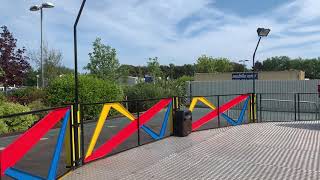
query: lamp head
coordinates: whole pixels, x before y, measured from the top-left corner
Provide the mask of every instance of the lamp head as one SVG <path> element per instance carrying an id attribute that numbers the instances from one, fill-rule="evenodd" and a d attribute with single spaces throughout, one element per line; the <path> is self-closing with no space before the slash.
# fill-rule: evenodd
<path id="1" fill-rule="evenodd" d="M 257 31 L 259 37 L 264 37 L 268 36 L 268 35 L 271 30 L 270 29 L 262 28 L 258 28 Z"/>
<path id="2" fill-rule="evenodd" d="M 54 6 L 55 5 L 49 2 L 46 2 L 42 4 L 41 7 L 44 8 L 53 8 Z"/>
<path id="3" fill-rule="evenodd" d="M 37 11 L 41 9 L 38 5 L 35 5 L 30 7 L 30 11 Z"/>

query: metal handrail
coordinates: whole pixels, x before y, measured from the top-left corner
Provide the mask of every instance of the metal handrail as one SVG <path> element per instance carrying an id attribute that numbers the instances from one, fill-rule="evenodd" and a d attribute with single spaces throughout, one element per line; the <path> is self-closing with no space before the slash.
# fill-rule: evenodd
<path id="1" fill-rule="evenodd" d="M 320 111 L 319 104 L 317 102 L 309 101 L 300 101 L 297 103 L 308 103 L 314 105 L 315 108 L 317 113 L 316 114 L 316 118 L 317 120 L 320 113 Z M 295 101 L 293 100 L 287 100 L 271 99 L 261 99 L 261 101 L 269 101 L 284 102 L 290 102 L 295 103 Z"/>
<path id="2" fill-rule="evenodd" d="M 296 101 L 290 100 L 286 100 L 272 99 L 261 99 L 261 101 L 270 101 L 285 102 L 293 102 L 293 103 Z M 307 103 L 315 105 L 316 109 L 319 110 L 319 107 L 317 103 L 316 102 L 308 101 L 299 101 L 299 103 Z"/>
<path id="3" fill-rule="evenodd" d="M 53 110 L 55 110 L 65 108 L 70 106 L 60 106 L 58 107 L 48 108 L 39 110 L 35 110 L 31 111 L 18 113 L 6 115 L 0 116 L 0 120 L 3 119 L 7 118 L 11 118 L 19 116 L 31 115 L 37 113 L 45 112 Z"/>

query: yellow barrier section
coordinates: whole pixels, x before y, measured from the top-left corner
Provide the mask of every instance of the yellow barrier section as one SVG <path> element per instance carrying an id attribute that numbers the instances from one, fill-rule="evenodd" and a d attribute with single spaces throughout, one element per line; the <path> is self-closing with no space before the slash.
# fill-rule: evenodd
<path id="1" fill-rule="evenodd" d="M 66 158 L 66 162 L 67 166 L 71 166 L 76 165 L 73 163 L 72 165 L 72 161 L 75 161 L 76 157 L 75 156 L 75 141 L 74 143 L 75 137 L 75 132 L 74 127 L 73 125 L 75 124 L 74 120 L 73 111 L 74 109 L 72 104 L 71 106 L 71 120 L 70 118 L 71 124 L 71 128 L 68 124 L 66 131 L 67 132 L 65 136 L 65 146 Z M 81 141 L 80 137 L 81 133 L 81 128 L 82 127 L 78 126 L 78 147 L 79 157 L 77 158 L 80 158 L 81 154 L 80 149 L 81 151 Z M 77 114 L 78 120 L 77 118 L 78 125 L 80 122 L 80 106 L 78 106 L 78 110 Z M 72 150 L 70 146 L 70 145 L 72 142 Z M 71 138 L 70 135 L 70 127 L 71 129 Z M 71 157 L 71 151 L 73 156 Z"/>
<path id="2" fill-rule="evenodd" d="M 80 139 L 81 135 L 81 126 L 78 126 L 78 147 L 79 157 L 77 158 L 80 158 L 82 153 L 81 152 L 81 137 Z M 80 117 L 81 119 L 80 114 L 80 105 L 78 105 L 78 106 L 77 110 L 78 108 L 77 115 L 77 123 L 80 124 Z"/>
<path id="3" fill-rule="evenodd" d="M 215 110 L 216 108 L 212 103 L 205 98 L 203 97 L 197 97 L 193 98 L 191 103 L 189 109 L 191 112 L 194 110 L 195 106 L 197 103 L 199 101 L 203 103 L 212 109 Z"/>
<path id="4" fill-rule="evenodd" d="M 249 115 L 248 113 L 250 121 L 251 122 L 255 122 L 257 116 L 257 112 L 256 99 L 256 95 L 254 95 L 254 106 L 253 106 L 252 105 L 252 100 L 253 96 L 251 95 L 250 94 L 250 99 L 249 104 L 250 102 L 249 108 L 250 106 L 249 111 Z M 253 108 L 254 107 L 255 112 L 255 116 L 253 119 Z"/>
<path id="5" fill-rule="evenodd" d="M 96 127 L 89 145 L 89 147 L 86 154 L 86 158 L 91 155 L 96 144 L 98 138 L 100 134 L 107 117 L 111 108 L 115 109 L 116 110 L 120 113 L 125 116 L 130 120 L 132 121 L 136 119 L 122 104 L 118 103 L 109 103 L 104 105 L 101 113 L 97 123 Z"/>
<path id="6" fill-rule="evenodd" d="M 70 110 L 71 116 L 71 120 L 70 118 L 71 124 L 71 128 L 69 124 L 67 127 L 67 132 L 65 136 L 65 144 L 66 160 L 66 164 L 71 167 L 72 165 L 73 167 L 72 161 L 75 161 L 75 151 L 74 134 L 74 130 L 73 126 L 74 122 L 73 113 L 73 104 L 71 107 L 71 112 Z M 72 150 L 70 146 L 70 145 L 72 142 Z M 70 127 L 71 129 L 71 138 L 70 135 Z M 71 158 L 71 151 L 72 153 L 72 160 Z"/>
<path id="7" fill-rule="evenodd" d="M 99 135 L 100 135 L 100 133 L 105 122 L 107 116 L 110 110 L 111 106 L 105 105 L 104 105 L 101 113 L 99 118 L 94 132 L 88 149 L 86 155 L 86 157 L 90 156 L 93 150 Z"/>

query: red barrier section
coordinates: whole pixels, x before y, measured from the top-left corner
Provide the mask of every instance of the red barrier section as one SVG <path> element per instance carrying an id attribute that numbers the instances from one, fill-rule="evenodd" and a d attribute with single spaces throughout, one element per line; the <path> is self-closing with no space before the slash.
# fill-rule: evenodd
<path id="1" fill-rule="evenodd" d="M 245 100 L 248 96 L 249 95 L 240 95 L 223 105 L 211 112 L 201 118 L 192 124 L 192 129 L 193 131 L 197 129 L 212 119 L 218 116 L 218 110 L 219 108 L 219 113 L 223 113 L 238 104 Z"/>
<path id="2" fill-rule="evenodd" d="M 2 150 L 0 150 L 0 180 L 2 176 L 3 175 L 2 170 Z"/>
<path id="3" fill-rule="evenodd" d="M 55 124 L 61 120 L 69 109 L 70 108 L 61 108 L 63 109 L 59 109 L 52 111 L 46 116 L 31 128 L 23 134 L 17 138 L 14 142 L 9 145 L 3 150 L 2 151 L 0 155 L 1 171 L 1 176 L 4 175 L 5 170 L 10 167 L 14 166 L 16 162 L 20 160 L 40 139 L 42 137 L 52 128 L 56 125 Z"/>
<path id="4" fill-rule="evenodd" d="M 88 157 L 85 160 L 85 162 L 89 162 L 103 157 L 109 153 L 115 148 L 123 142 L 135 132 L 138 130 L 138 119 L 136 119 L 133 121 L 125 127 L 119 132 L 115 135 L 109 140 L 101 146 Z M 160 101 L 140 116 L 139 121 L 139 125 L 141 126 L 148 122 L 155 115 L 162 109 L 168 105 L 171 101 L 171 97 L 170 99 L 164 99 Z"/>

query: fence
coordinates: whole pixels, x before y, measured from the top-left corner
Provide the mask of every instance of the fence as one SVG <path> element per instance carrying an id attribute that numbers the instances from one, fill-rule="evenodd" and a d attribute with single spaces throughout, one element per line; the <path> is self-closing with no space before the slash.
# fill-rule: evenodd
<path id="1" fill-rule="evenodd" d="M 158 99 L 141 100 L 80 104 L 77 112 L 73 112 L 73 105 L 56 108 L 4 116 L 0 117 L 0 121 L 7 119 L 31 115 L 36 116 L 39 120 L 27 130 L 15 135 L 10 134 L 2 135 L 0 145 L 6 147 L 0 151 L 1 174 L 2 178 L 12 177 L 17 179 L 34 178 L 42 178 L 53 179 L 61 176 L 72 169 L 99 159 L 104 158 L 129 149 L 159 140 L 173 135 L 174 114 L 178 110 L 192 110 L 193 117 L 192 130 L 194 131 L 261 122 L 312 120 L 319 120 L 319 105 L 318 94 L 312 93 L 259 93 L 254 95 L 246 93 L 244 94 L 214 95 L 200 96 L 174 97 Z M 252 97 L 256 97 L 254 102 Z"/>
<path id="2" fill-rule="evenodd" d="M 72 106 L 67 106 L 63 107 L 60 107 L 16 114 L 3 116 L 0 117 L 0 121 L 15 123 L 24 123 L 23 121 L 17 122 L 15 121 L 24 119 L 28 120 L 32 119 L 36 120 L 32 126 L 27 130 L 17 129 L 19 131 L 12 134 L 1 135 L 1 140 L 0 145 L 5 147 L 0 152 L 0 169 L 1 177 L 5 178 L 8 176 L 17 179 L 40 179 L 43 177 L 47 177 L 47 179 L 54 179 L 59 176 L 57 172 L 64 173 L 68 171 L 68 167 L 59 165 L 60 157 L 65 158 L 65 164 L 69 164 L 70 168 L 73 156 L 71 149 L 73 149 L 71 137 L 75 137 L 70 127 L 72 126 L 71 116 Z"/>
<path id="3" fill-rule="evenodd" d="M 225 81 L 193 81 L 188 84 L 186 88 L 188 96 L 202 96 L 215 95 L 242 94 L 252 92 L 252 80 L 229 80 Z M 256 93 L 283 93 L 281 94 L 290 93 L 304 93 L 308 92 L 313 93 L 317 93 L 317 87 L 319 83 L 320 85 L 320 80 L 256 80 Z M 308 99 L 311 100 L 313 99 Z"/>
<path id="4" fill-rule="evenodd" d="M 259 122 L 280 121 L 287 121 L 308 120 L 319 120 L 320 109 L 319 106 L 319 95 L 315 93 L 269 93 L 267 94 L 263 93 L 258 94 L 256 99 L 257 103 L 257 118 Z"/>

